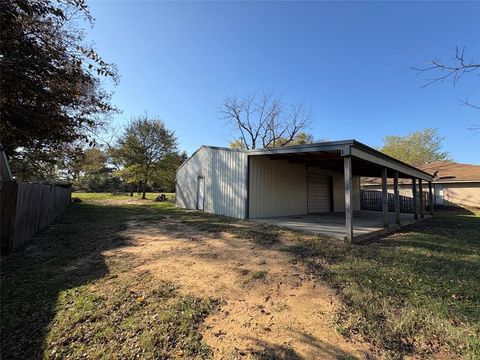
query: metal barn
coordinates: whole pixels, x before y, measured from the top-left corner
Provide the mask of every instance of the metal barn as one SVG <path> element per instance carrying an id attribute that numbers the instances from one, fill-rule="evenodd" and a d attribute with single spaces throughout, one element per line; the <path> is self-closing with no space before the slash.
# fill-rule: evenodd
<path id="1" fill-rule="evenodd" d="M 243 150 L 206 146 L 201 146 L 176 172 L 176 205 L 181 208 L 202 210 L 211 213 L 233 217 L 273 223 L 311 231 L 344 237 L 348 240 L 374 230 L 364 222 L 355 227 L 354 218 L 365 220 L 365 214 L 360 214 L 360 176 L 381 177 L 385 185 L 385 199 L 387 195 L 386 184 L 388 177 L 392 177 L 397 185 L 399 177 L 411 179 L 415 198 L 418 187 L 421 192 L 424 180 L 431 187 L 432 175 L 393 158 L 354 140 L 346 140 L 277 148 Z M 382 228 L 400 224 L 404 219 L 397 208 L 394 214 L 388 214 L 388 205 L 381 215 L 376 214 Z M 423 206 L 419 206 L 420 216 L 424 217 Z M 415 211 L 414 220 L 419 217 Z"/>

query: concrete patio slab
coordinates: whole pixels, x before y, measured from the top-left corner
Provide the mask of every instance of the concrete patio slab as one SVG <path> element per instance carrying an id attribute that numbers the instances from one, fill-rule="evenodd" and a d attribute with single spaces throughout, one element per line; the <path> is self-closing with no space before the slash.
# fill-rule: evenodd
<path id="1" fill-rule="evenodd" d="M 329 213 L 309 215 L 292 216 L 252 219 L 252 221 L 303 231 L 319 234 L 339 239 L 345 239 L 345 212 L 339 212 L 337 213 Z M 389 213 L 389 224 L 391 224 L 388 229 L 383 227 L 383 216 L 382 212 L 370 211 L 355 211 L 353 218 L 353 227 L 354 239 L 358 241 L 375 235 L 392 231 L 398 228 L 394 224 L 394 213 Z M 413 214 L 401 213 L 400 216 L 401 226 L 411 224 L 415 222 Z M 425 215 L 425 219 L 430 218 L 430 215 Z"/>

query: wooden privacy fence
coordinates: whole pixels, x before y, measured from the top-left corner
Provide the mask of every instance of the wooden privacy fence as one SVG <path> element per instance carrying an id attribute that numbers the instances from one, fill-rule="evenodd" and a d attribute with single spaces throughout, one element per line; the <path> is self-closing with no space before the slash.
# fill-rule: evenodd
<path id="1" fill-rule="evenodd" d="M 14 250 L 22 248 L 34 234 L 51 223 L 58 214 L 65 210 L 70 203 L 71 197 L 71 187 L 68 185 L 57 185 L 29 183 L 14 181 L 3 181 L 0 185 L 0 208 L 1 212 L 0 227 L 1 249 L 3 254 Z"/>
<path id="2" fill-rule="evenodd" d="M 369 210 L 382 211 L 382 192 L 374 190 L 361 190 L 360 192 L 361 210 Z M 400 194 L 399 198 L 400 208 L 400 212 L 407 213 L 413 213 L 413 197 L 401 196 Z M 389 212 L 395 212 L 394 201 L 394 193 L 388 193 L 388 206 Z M 429 204 L 428 202 L 429 200 L 428 192 L 423 192 L 423 200 L 424 208 L 427 209 Z"/>

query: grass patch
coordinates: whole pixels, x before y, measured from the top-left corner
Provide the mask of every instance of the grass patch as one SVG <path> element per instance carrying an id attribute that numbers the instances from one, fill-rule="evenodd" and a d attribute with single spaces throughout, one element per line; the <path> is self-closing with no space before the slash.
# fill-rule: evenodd
<path id="1" fill-rule="evenodd" d="M 247 239 L 259 245 L 266 246 L 276 244 L 279 240 L 279 231 L 274 228 L 270 228 L 269 230 L 259 230 L 249 228 L 251 229 L 239 229 L 234 233 L 237 238 Z"/>
<path id="2" fill-rule="evenodd" d="M 251 280 L 265 280 L 267 276 L 267 271 L 254 271 L 250 273 L 249 278 Z"/>
<path id="3" fill-rule="evenodd" d="M 252 360 L 300 360 L 302 359 L 290 346 L 286 345 L 282 345 L 278 346 L 270 346 L 264 349 L 252 352 L 251 357 Z"/>
<path id="4" fill-rule="evenodd" d="M 185 358 L 209 358 L 209 349 L 201 340 L 198 327 L 206 315 L 216 307 L 216 301 L 185 296 L 177 292 L 173 284 L 153 281 L 148 273 L 135 275 L 134 269 L 142 263 L 120 248 L 132 244 L 124 232 L 127 222 L 136 221 L 162 223 L 166 215 L 179 217 L 186 212 L 175 209 L 171 203 L 155 203 L 149 200 L 131 204 L 110 203 L 101 201 L 120 198 L 107 194 L 77 194 L 84 202 L 71 205 L 51 226 L 40 233 L 31 242 L 25 252 L 12 254 L 1 259 L 1 300 L 0 304 L 1 358 L 21 358 L 25 359 L 52 358 L 171 358 L 181 354 Z M 112 256 L 105 258 L 102 253 L 111 249 L 118 249 Z"/>
<path id="5" fill-rule="evenodd" d="M 127 193 L 111 194 L 113 193 L 97 193 L 77 192 L 73 192 L 71 197 L 77 197 L 85 201 L 111 200 L 141 200 L 141 194 L 135 193 L 131 196 Z M 146 193 L 146 200 L 152 200 L 161 194 L 165 194 L 167 198 L 170 202 L 174 200 L 176 194 L 172 193 Z"/>
<path id="6" fill-rule="evenodd" d="M 174 284 L 154 281 L 148 273 L 134 275 L 139 262 L 120 250 L 107 259 L 102 255 L 103 251 L 130 245 L 130 239 L 122 234 L 130 221 L 161 223 L 168 218 L 175 221 L 165 226 L 192 226 L 202 232 L 217 233 L 225 231 L 236 237 L 292 254 L 306 265 L 311 273 L 325 280 L 337 289 L 343 304 L 338 315 L 337 331 L 346 336 L 363 336 L 394 359 L 409 354 L 418 357 L 434 357 L 438 351 L 448 351 L 454 356 L 470 359 L 480 358 L 480 216 L 442 213 L 430 221 L 393 235 L 377 239 L 367 244 L 348 245 L 343 242 L 277 228 L 248 223 L 200 212 L 178 210 L 170 203 L 157 203 L 135 199 L 127 204 L 114 203 L 121 197 L 108 194 L 76 194 L 84 201 L 70 207 L 50 228 L 40 233 L 24 253 L 11 255 L 1 260 L 1 358 L 77 358 L 86 354 L 91 358 L 173 358 L 207 358 L 212 355 L 199 336 L 198 326 L 217 305 L 215 301 L 180 295 Z M 268 272 L 239 269 L 244 285 L 259 283 L 267 279 Z M 269 348 L 256 354 L 257 358 L 294 358 L 293 349 Z M 277 303 L 273 310 L 278 312 L 288 310 L 287 304 Z"/>
<path id="7" fill-rule="evenodd" d="M 98 286 L 93 291 L 91 286 L 86 285 L 61 292 L 57 304 L 57 313 L 51 325 L 51 330 L 47 338 L 46 357 L 74 358 L 86 357 L 97 358 L 111 358 L 115 357 L 126 358 L 169 358 L 174 354 L 192 358 L 202 359 L 210 357 L 210 349 L 204 344 L 197 330 L 204 318 L 216 307 L 217 303 L 211 300 L 204 300 L 188 296 L 179 296 L 173 284 L 148 281 L 143 276 L 142 283 L 143 290 L 133 290 L 137 282 Z"/>
<path id="8" fill-rule="evenodd" d="M 440 214 L 428 223 L 419 225 L 401 233 L 392 235 L 363 245 L 349 245 L 338 241 L 323 239 L 310 239 L 302 245 L 288 248 L 306 263 L 312 272 L 327 280 L 338 289 L 345 307 L 339 315 L 338 328 L 343 335 L 362 335 L 394 357 L 409 354 L 431 355 L 440 350 L 446 350 L 459 356 L 472 359 L 480 357 L 480 296 L 479 285 L 480 263 L 480 217 L 456 214 Z"/>
<path id="9" fill-rule="evenodd" d="M 241 281 L 241 285 L 243 286 L 247 286 L 252 284 L 256 282 L 261 282 L 266 281 L 268 273 L 267 271 L 259 270 L 252 271 L 248 269 L 241 268 L 237 269 L 237 270 L 239 274 L 242 278 Z"/>

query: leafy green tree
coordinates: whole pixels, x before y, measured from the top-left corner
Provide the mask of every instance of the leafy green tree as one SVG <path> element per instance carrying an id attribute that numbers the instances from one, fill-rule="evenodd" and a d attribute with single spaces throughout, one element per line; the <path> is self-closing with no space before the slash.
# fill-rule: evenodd
<path id="1" fill-rule="evenodd" d="M 164 122 L 158 119 L 150 119 L 145 116 L 136 118 L 132 121 L 118 140 L 116 147 L 112 151 L 112 159 L 119 169 L 116 173 L 123 177 L 131 184 L 136 181 L 141 181 L 142 185 L 142 198 L 145 199 L 146 190 L 152 178 L 166 163 L 171 155 L 177 152 L 177 140 L 174 132 L 170 130 L 165 126 Z"/>
<path id="2" fill-rule="evenodd" d="M 161 191 L 172 192 L 175 190 L 176 178 L 176 171 L 181 164 L 188 159 L 186 152 L 180 153 L 174 153 L 168 154 L 162 162 L 156 169 L 152 177 L 152 185 Z"/>
<path id="3" fill-rule="evenodd" d="M 118 78 L 115 66 L 107 63 L 92 49 L 84 45 L 85 33 L 79 25 L 84 21 L 93 25 L 93 19 L 84 0 L 25 0 L 19 1 L 5 0 L 0 3 L 1 44 L 0 51 L 0 88 L 0 140 L 7 154 L 12 159 L 12 169 L 17 176 L 34 177 L 37 168 L 40 178 L 50 171 L 66 156 L 70 155 L 71 144 L 80 141 L 87 141 L 89 133 L 102 124 L 106 116 L 116 110 L 110 104 L 110 93 L 104 90 L 101 84 L 101 79 L 108 78 L 116 82 Z"/>
<path id="4" fill-rule="evenodd" d="M 414 166 L 422 165 L 431 162 L 441 160 L 450 160 L 448 152 L 442 151 L 442 142 L 445 139 L 438 134 L 437 129 L 432 128 L 428 128 L 421 131 L 417 131 L 404 136 L 388 136 L 384 138 L 384 146 L 379 150 L 384 153 Z"/>
<path id="5" fill-rule="evenodd" d="M 114 176 L 114 169 L 109 164 L 106 152 L 97 147 L 85 149 L 82 157 L 78 159 L 77 163 L 69 168 L 76 170 L 73 182 L 74 187 L 79 190 L 90 192 L 101 192 L 121 190 L 124 185 L 119 178 Z"/>

